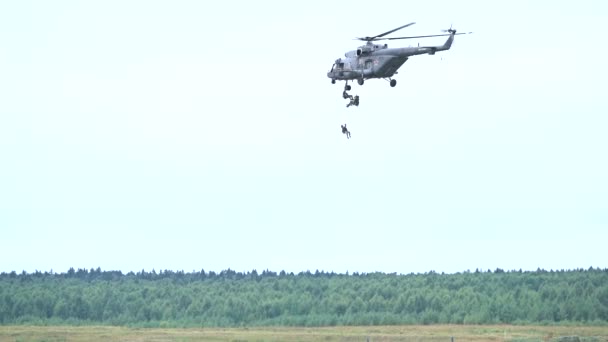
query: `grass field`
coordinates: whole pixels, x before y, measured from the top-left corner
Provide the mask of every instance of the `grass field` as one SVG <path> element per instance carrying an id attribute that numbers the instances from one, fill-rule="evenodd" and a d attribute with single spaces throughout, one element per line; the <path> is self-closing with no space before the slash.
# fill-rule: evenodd
<path id="1" fill-rule="evenodd" d="M 554 326 L 519 326 L 497 325 L 493 326 L 432 325 L 428 326 L 384 326 L 360 327 L 289 328 L 276 327 L 260 328 L 235 328 L 225 329 L 217 328 L 195 329 L 143 329 L 119 327 L 94 326 L 90 327 L 54 326 L 0 326 L 0 341 L 45 341 L 49 342 L 64 341 L 228 341 L 232 342 L 249 341 L 412 341 L 451 341 L 452 336 L 455 342 L 466 341 L 556 341 L 564 342 L 587 341 L 608 341 L 608 327 L 594 327 L 578 326 L 574 327 Z"/>

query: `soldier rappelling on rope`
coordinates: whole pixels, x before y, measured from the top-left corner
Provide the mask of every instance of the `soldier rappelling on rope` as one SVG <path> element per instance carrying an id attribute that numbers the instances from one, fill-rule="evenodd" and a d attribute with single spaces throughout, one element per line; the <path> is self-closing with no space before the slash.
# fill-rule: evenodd
<path id="1" fill-rule="evenodd" d="M 359 104 L 359 96 L 357 95 L 356 94 L 353 98 L 351 95 L 350 103 L 346 105 L 347 108 L 351 106 L 352 105 L 358 106 Z"/>
<path id="2" fill-rule="evenodd" d="M 357 95 L 353 96 L 347 93 L 347 91 L 345 88 L 342 95 L 344 99 L 350 99 L 350 101 L 346 106 L 347 108 L 353 105 L 358 106 L 359 104 L 359 96 Z"/>
<path id="3" fill-rule="evenodd" d="M 350 139 L 351 135 L 350 130 L 349 132 L 346 126 L 346 124 L 343 125 L 341 125 L 343 135 L 344 134 L 346 134 L 347 138 Z"/>

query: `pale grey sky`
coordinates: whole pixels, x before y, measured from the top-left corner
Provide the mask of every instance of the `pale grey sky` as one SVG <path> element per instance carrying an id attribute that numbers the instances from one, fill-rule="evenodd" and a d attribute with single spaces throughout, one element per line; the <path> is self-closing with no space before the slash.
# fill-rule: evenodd
<path id="1" fill-rule="evenodd" d="M 242 1 L 224 2 L 180 1 L 16 1 L 0 3 L 0 271 L 66 270 L 70 267 L 114 269 L 261 270 L 361 272 L 456 272 L 471 269 L 545 269 L 608 267 L 604 242 L 608 240 L 608 126 L 606 97 L 605 24 L 608 20 L 608 4 L 599 1 L 426 1 L 328 2 Z M 325 75 L 334 60 L 360 44 L 352 38 L 378 34 L 413 21 L 418 22 L 398 35 L 434 34 L 450 26 L 475 34 L 457 37 L 451 50 L 434 56 L 414 56 L 400 69 L 395 89 L 382 80 L 368 80 L 363 87 L 354 84 L 352 93 L 361 95 L 361 106 L 347 109 L 341 95 L 343 83 L 332 85 Z M 353 134 L 348 141 L 339 129 L 345 121 Z M 406 46 L 419 41 L 392 41 L 388 46 Z M 443 44 L 444 38 L 421 40 L 421 44 Z"/>

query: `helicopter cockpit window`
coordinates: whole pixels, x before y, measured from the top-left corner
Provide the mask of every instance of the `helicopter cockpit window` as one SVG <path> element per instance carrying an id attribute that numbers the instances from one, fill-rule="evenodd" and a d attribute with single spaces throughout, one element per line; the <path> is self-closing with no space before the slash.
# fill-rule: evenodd
<path id="1" fill-rule="evenodd" d="M 344 69 L 344 63 L 338 63 L 337 65 L 337 69 L 340 70 Z"/>

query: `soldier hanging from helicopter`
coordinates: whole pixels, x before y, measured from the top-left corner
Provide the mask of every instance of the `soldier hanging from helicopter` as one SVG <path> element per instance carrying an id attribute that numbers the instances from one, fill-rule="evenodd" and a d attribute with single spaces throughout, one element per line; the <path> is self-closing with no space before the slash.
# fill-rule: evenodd
<path id="1" fill-rule="evenodd" d="M 359 96 L 357 95 L 353 96 L 347 93 L 347 89 L 348 90 L 352 89 L 350 88 L 347 83 L 345 86 L 345 90 L 344 90 L 342 95 L 344 99 L 350 99 L 350 101 L 346 106 L 347 108 L 353 105 L 358 106 L 359 104 Z"/>
<path id="2" fill-rule="evenodd" d="M 352 105 L 358 106 L 359 104 L 359 96 L 357 95 L 353 96 L 355 97 L 350 96 L 351 98 L 350 103 L 346 105 L 347 108 L 351 106 Z"/>
<path id="3" fill-rule="evenodd" d="M 353 97 L 353 96 L 349 94 L 348 94 L 346 90 L 344 90 L 342 95 L 344 99 L 349 99 L 349 97 L 352 101 Z"/>

